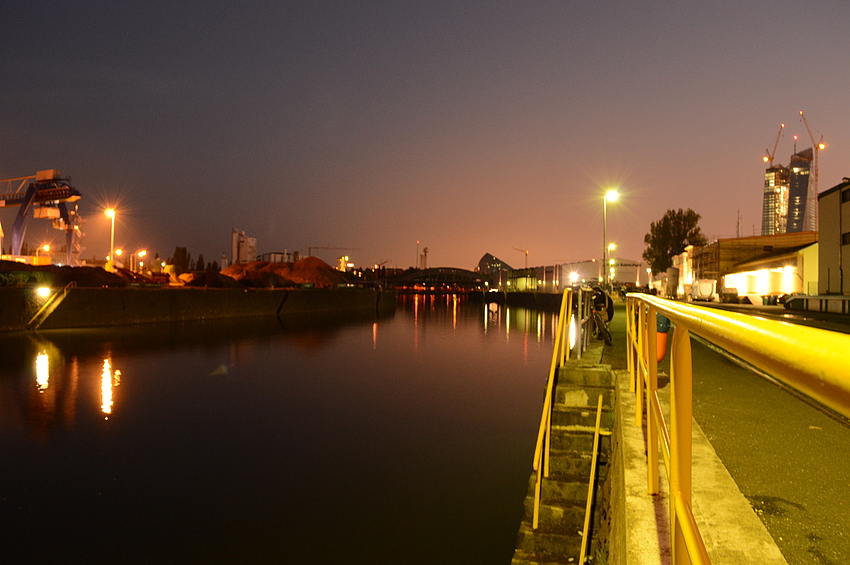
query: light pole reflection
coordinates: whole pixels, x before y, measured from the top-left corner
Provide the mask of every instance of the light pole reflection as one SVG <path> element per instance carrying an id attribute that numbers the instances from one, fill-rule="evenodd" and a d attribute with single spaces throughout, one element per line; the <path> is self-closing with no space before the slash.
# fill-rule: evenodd
<path id="1" fill-rule="evenodd" d="M 36 358 L 36 383 L 38 392 L 42 393 L 49 387 L 49 358 L 46 351 L 41 351 Z"/>
<path id="2" fill-rule="evenodd" d="M 105 420 L 112 413 L 113 407 L 113 389 L 120 384 L 120 378 L 121 374 L 120 370 L 113 371 L 109 358 L 103 360 L 103 365 L 101 379 L 101 409 L 105 416 Z"/>

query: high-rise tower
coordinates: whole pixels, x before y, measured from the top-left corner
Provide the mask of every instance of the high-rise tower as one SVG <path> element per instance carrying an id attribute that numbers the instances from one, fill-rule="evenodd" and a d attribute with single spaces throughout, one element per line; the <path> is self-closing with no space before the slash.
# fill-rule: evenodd
<path id="1" fill-rule="evenodd" d="M 810 148 L 792 155 L 789 167 L 789 179 L 787 225 L 786 232 L 791 233 L 817 230 L 817 196 L 814 186 L 811 181 L 811 166 L 813 159 L 813 150 Z"/>
<path id="2" fill-rule="evenodd" d="M 769 167 L 765 172 L 763 202 L 762 235 L 772 235 L 786 233 L 788 212 L 789 184 L 789 169 L 780 165 Z"/>

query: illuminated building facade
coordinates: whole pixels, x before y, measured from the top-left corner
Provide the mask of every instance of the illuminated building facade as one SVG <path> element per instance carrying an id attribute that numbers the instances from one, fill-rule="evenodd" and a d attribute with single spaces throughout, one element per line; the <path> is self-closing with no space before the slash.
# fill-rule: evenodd
<path id="1" fill-rule="evenodd" d="M 764 186 L 762 228 L 761 235 L 769 235 L 786 233 L 788 211 L 789 179 L 789 170 L 781 165 L 769 168 L 765 171 Z"/>
<path id="2" fill-rule="evenodd" d="M 850 259 L 850 178 L 844 178 L 843 182 L 825 191 L 818 196 L 820 212 L 820 237 L 818 291 L 819 295 L 835 294 L 850 295 L 850 266 L 844 266 Z M 843 275 L 848 270 L 848 276 Z"/>
<path id="3" fill-rule="evenodd" d="M 813 158 L 813 152 L 811 148 L 791 156 L 789 167 L 788 213 L 786 233 L 795 233 L 813 231 L 817 231 L 817 196 L 814 185 L 810 182 L 811 178 L 811 166 Z"/>

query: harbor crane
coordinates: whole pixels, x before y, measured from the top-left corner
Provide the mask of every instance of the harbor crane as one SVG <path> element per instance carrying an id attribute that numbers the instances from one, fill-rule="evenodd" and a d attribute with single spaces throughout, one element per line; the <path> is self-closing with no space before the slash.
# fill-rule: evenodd
<path id="1" fill-rule="evenodd" d="M 528 258 L 529 250 L 527 249 L 522 249 L 514 247 L 514 251 L 515 250 L 519 251 L 525 254 L 525 267 L 527 270 L 528 266 Z"/>
<path id="2" fill-rule="evenodd" d="M 769 168 L 773 168 L 773 163 L 778 144 L 782 135 L 785 125 L 783 122 L 780 126 L 773 149 L 772 151 L 766 149 L 766 156 L 762 159 L 769 164 Z"/>
<path id="3" fill-rule="evenodd" d="M 54 228 L 66 231 L 66 264 L 74 265 L 81 249 L 79 245 L 81 220 L 79 215 L 77 202 L 82 194 L 70 185 L 70 177 L 62 177 L 60 171 L 53 169 L 39 171 L 34 175 L 3 180 L 0 183 L 6 183 L 10 191 L 0 195 L 0 207 L 20 206 L 13 225 L 12 236 L 12 255 L 20 255 L 25 236 L 30 214 L 36 219 L 52 219 Z M 11 192 L 12 185 L 20 183 L 15 191 Z M 68 208 L 69 203 L 73 205 L 72 210 Z"/>
<path id="4" fill-rule="evenodd" d="M 825 146 L 822 135 L 817 143 L 815 142 L 813 134 L 805 117 L 803 111 L 799 112 L 802 121 L 804 124 L 812 144 L 813 152 L 813 165 L 811 181 L 810 185 L 811 185 L 816 199 L 816 194 L 819 194 L 818 189 L 818 171 L 819 173 L 818 156 L 819 150 L 823 150 Z"/>

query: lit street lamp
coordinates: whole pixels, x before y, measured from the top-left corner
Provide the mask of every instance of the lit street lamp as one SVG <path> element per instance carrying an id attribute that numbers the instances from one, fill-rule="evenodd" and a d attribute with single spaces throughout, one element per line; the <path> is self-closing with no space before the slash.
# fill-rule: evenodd
<path id="1" fill-rule="evenodd" d="M 138 250 L 134 256 L 135 262 L 137 263 L 135 269 L 138 273 L 143 265 L 143 262 L 140 260 L 146 256 L 147 252 L 146 250 Z"/>
<path id="2" fill-rule="evenodd" d="M 39 255 L 40 251 L 44 251 L 46 253 L 50 251 L 50 245 L 48 244 L 43 245 L 43 246 L 36 248 L 36 260 L 35 264 L 40 264 L 39 257 Z"/>
<path id="3" fill-rule="evenodd" d="M 603 282 L 603 287 L 607 289 L 610 282 L 610 277 L 607 271 L 609 263 L 609 246 L 607 240 L 607 204 L 609 201 L 613 202 L 617 200 L 619 196 L 618 192 L 615 190 L 610 190 L 604 195 L 603 202 L 603 257 L 602 272 Z"/>
<path id="4" fill-rule="evenodd" d="M 110 253 L 108 262 L 106 270 L 110 272 L 114 272 L 114 242 L 115 220 L 116 212 L 114 208 L 109 208 L 105 210 L 105 215 L 111 219 Z"/>

